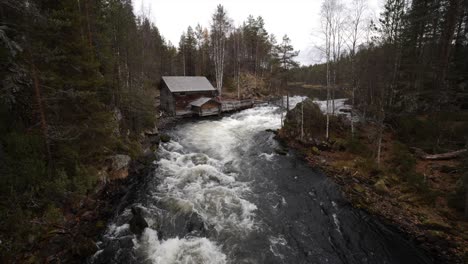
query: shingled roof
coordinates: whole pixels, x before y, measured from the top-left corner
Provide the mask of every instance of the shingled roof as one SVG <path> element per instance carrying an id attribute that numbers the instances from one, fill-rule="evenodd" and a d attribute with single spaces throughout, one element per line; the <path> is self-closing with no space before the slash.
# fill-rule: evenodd
<path id="1" fill-rule="evenodd" d="M 209 91 L 214 91 L 215 89 L 207 79 L 206 77 L 196 76 L 164 76 L 162 78 L 171 92 L 186 92 Z"/>
<path id="2" fill-rule="evenodd" d="M 217 103 L 219 104 L 221 104 L 212 98 L 204 97 L 202 97 L 190 103 L 190 105 L 198 107 L 200 107 L 206 103 L 212 100 Z"/>

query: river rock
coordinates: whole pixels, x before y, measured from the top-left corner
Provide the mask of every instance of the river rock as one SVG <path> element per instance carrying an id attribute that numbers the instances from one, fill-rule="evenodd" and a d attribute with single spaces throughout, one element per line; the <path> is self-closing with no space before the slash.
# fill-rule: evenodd
<path id="1" fill-rule="evenodd" d="M 169 135 L 165 134 L 161 134 L 160 137 L 161 142 L 166 143 L 170 141 L 171 139 L 171 137 Z"/>
<path id="2" fill-rule="evenodd" d="M 202 154 L 197 154 L 193 156 L 191 156 L 191 160 L 194 165 L 200 165 L 207 164 L 208 160 L 208 157 L 206 155 Z"/>
<path id="3" fill-rule="evenodd" d="M 204 222 L 202 218 L 197 214 L 196 213 L 192 213 L 190 216 L 189 220 L 187 222 L 186 228 L 188 233 L 195 231 L 204 232 L 206 231 Z"/>
<path id="4" fill-rule="evenodd" d="M 281 148 L 278 148 L 274 149 L 275 152 L 280 155 L 287 155 L 288 151 L 287 149 Z"/>
<path id="5" fill-rule="evenodd" d="M 131 236 L 126 236 L 124 237 L 119 239 L 119 244 L 120 248 L 133 248 L 134 244 L 133 241 L 133 237 Z"/>
<path id="6" fill-rule="evenodd" d="M 149 226 L 147 222 L 143 216 L 143 209 L 139 207 L 132 207 L 131 210 L 133 216 L 129 223 L 131 232 L 137 235 L 141 235 L 145 228 Z"/>
<path id="7" fill-rule="evenodd" d="M 152 144 L 156 144 L 156 145 L 160 143 L 159 131 L 158 130 L 156 126 L 154 129 L 150 130 L 146 130 L 144 133 L 144 134 L 147 138 L 149 143 L 150 142 Z"/>
<path id="8" fill-rule="evenodd" d="M 129 167 L 131 160 L 130 156 L 121 154 L 120 154 L 109 157 L 107 160 L 108 166 L 108 174 L 110 179 L 122 179 L 127 177 L 129 173 L 128 172 Z"/>

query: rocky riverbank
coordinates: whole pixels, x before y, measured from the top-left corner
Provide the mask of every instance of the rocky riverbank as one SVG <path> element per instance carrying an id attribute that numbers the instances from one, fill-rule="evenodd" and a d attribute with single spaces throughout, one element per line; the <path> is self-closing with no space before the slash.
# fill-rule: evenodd
<path id="1" fill-rule="evenodd" d="M 31 248 L 19 258 L 19 263 L 34 263 L 38 262 L 53 263 L 83 263 L 99 249 L 96 243 L 104 231 L 110 219 L 123 208 L 131 199 L 129 190 L 154 168 L 154 163 L 156 156 L 155 152 L 160 142 L 165 142 L 169 140 L 167 136 L 156 131 L 146 131 L 140 143 L 139 149 L 143 149 L 134 160 L 127 155 L 121 154 L 110 156 L 102 166 L 98 174 L 100 179 L 94 191 L 82 196 L 67 197 L 61 212 L 56 212 L 56 216 L 52 219 L 36 219 L 33 224 L 46 231 L 47 235 L 39 238 L 31 237 Z M 136 214 L 134 226 L 137 230 L 141 224 L 138 220 L 138 214 Z"/>
<path id="2" fill-rule="evenodd" d="M 277 138 L 288 147 L 298 150 L 310 165 L 321 169 L 342 187 L 344 193 L 353 205 L 381 218 L 385 222 L 395 226 L 432 255 L 437 263 L 466 263 L 468 246 L 468 225 L 461 212 L 449 206 L 450 194 L 456 190 L 461 174 L 460 169 L 461 163 L 457 160 L 431 161 L 420 160 L 390 133 L 385 133 L 383 137 L 383 152 L 380 167 L 374 162 L 373 151 L 376 127 L 372 124 L 360 124 L 354 140 L 348 136 L 349 125 L 344 118 L 332 117 L 330 140 L 325 140 L 324 116 L 317 107 L 309 100 L 304 103 L 304 116 L 307 116 L 302 133 L 300 105 L 290 112 L 286 118 L 283 128 L 277 132 Z"/>

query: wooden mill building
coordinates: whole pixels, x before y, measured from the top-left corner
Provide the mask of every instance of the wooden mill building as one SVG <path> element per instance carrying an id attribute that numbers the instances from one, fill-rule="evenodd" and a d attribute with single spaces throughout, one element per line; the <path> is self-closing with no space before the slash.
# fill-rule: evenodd
<path id="1" fill-rule="evenodd" d="M 162 79 L 160 90 L 161 109 L 170 115 L 177 116 L 192 115 L 194 114 L 203 116 L 219 114 L 221 111 L 221 103 L 216 100 L 217 91 L 205 77 L 197 76 L 164 76 Z"/>

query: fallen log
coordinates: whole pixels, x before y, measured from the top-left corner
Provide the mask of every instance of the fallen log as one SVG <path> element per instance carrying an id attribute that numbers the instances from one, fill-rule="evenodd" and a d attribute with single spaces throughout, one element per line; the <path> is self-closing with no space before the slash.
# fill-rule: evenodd
<path id="1" fill-rule="evenodd" d="M 421 155 L 421 158 L 425 160 L 445 160 L 452 159 L 456 158 L 460 156 L 468 151 L 467 149 L 461 149 L 461 150 L 450 152 L 440 154 L 436 154 L 430 155 L 429 154 Z"/>

